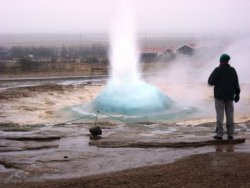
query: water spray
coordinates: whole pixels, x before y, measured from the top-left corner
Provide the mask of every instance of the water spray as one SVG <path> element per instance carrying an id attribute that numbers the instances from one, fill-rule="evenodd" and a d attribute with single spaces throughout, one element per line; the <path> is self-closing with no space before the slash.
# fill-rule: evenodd
<path id="1" fill-rule="evenodd" d="M 131 117 L 148 118 L 152 116 L 163 118 L 170 118 L 175 117 L 174 113 L 178 113 L 185 110 L 173 100 L 154 86 L 147 83 L 141 78 L 141 73 L 139 65 L 138 49 L 137 44 L 137 35 L 135 25 L 135 19 L 132 12 L 133 8 L 127 6 L 126 0 L 118 11 L 119 13 L 114 23 L 110 33 L 110 46 L 109 57 L 111 64 L 109 73 L 110 75 L 106 86 L 104 89 L 91 103 L 83 105 L 79 108 L 73 107 L 74 110 L 79 113 L 86 113 L 101 112 L 111 114 L 115 116 Z"/>

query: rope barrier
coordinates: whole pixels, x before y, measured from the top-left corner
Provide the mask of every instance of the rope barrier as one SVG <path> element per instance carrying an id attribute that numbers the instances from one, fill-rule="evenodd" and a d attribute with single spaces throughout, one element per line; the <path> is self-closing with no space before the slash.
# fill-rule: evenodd
<path id="1" fill-rule="evenodd" d="M 99 113 L 107 116 L 113 119 L 115 119 L 121 122 L 125 123 L 129 125 L 137 125 L 137 124 L 126 121 L 116 117 L 110 115 L 100 111 L 96 111 Z"/>
<path id="2" fill-rule="evenodd" d="M 106 116 L 112 119 L 114 119 L 129 125 L 143 126 L 144 127 L 146 126 L 135 124 L 137 123 L 132 123 L 121 119 L 108 114 L 101 111 L 96 111 L 96 113 L 93 113 L 89 115 L 85 116 L 75 119 L 68 121 L 55 124 L 52 126 L 57 126 L 62 125 L 73 122 L 83 119 L 86 119 L 92 116 L 95 116 L 95 126 L 97 125 L 98 115 L 99 114 L 105 115 Z"/>
<path id="3" fill-rule="evenodd" d="M 55 126 L 56 126 L 65 124 L 76 121 L 83 119 L 88 118 L 97 114 L 95 113 L 93 114 L 92 114 L 82 117 L 68 121 L 59 123 L 57 124 L 52 125 Z"/>
<path id="4" fill-rule="evenodd" d="M 158 130 L 160 129 L 145 126 L 145 125 L 138 124 L 129 122 L 116 117 L 110 115 L 101 111 L 97 111 L 97 113 L 102 114 L 111 118 L 119 121 L 129 125 L 136 125 L 137 127 L 141 127 L 153 130 Z"/>

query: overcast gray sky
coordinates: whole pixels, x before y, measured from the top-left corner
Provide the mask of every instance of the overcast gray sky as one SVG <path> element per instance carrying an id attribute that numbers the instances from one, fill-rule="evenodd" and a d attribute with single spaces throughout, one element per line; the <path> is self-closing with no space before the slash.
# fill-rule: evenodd
<path id="1" fill-rule="evenodd" d="M 108 32 L 110 27 L 111 21 L 115 17 L 117 8 L 121 0 L 0 0 L 0 33 L 31 33 L 58 32 L 63 33 L 67 32 L 74 33 L 84 32 L 93 33 L 91 32 L 99 33 Z M 250 32 L 250 0 L 133 0 L 133 4 L 136 11 L 136 16 L 138 32 L 159 33 L 177 33 L 204 32 L 208 33 L 229 32 Z"/>

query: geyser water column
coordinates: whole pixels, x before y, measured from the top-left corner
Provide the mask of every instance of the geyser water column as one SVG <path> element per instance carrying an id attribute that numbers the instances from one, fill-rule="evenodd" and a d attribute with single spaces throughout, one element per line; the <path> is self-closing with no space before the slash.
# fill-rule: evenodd
<path id="1" fill-rule="evenodd" d="M 114 114 L 137 115 L 145 115 L 155 113 L 162 113 L 163 111 L 170 110 L 175 106 L 175 102 L 155 87 L 146 83 L 142 80 L 138 62 L 138 51 L 136 39 L 136 33 L 132 9 L 127 7 L 126 3 L 121 6 L 119 13 L 114 22 L 110 35 L 110 52 L 109 56 L 111 64 L 110 69 L 110 77 L 106 87 L 91 103 L 89 107 L 91 107 L 93 111 L 101 111 Z"/>

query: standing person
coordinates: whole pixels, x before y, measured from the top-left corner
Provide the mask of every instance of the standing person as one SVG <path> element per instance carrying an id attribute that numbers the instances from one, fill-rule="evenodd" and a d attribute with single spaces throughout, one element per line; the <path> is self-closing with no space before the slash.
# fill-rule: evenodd
<path id="1" fill-rule="evenodd" d="M 234 106 L 233 101 L 238 102 L 240 98 L 240 88 L 239 84 L 238 77 L 236 70 L 228 64 L 229 60 L 230 60 L 230 56 L 226 54 L 222 54 L 220 58 L 220 65 L 214 69 L 210 76 L 209 75 L 208 84 L 215 87 L 214 88 L 215 107 L 216 111 L 216 119 L 217 123 L 216 130 L 216 134 L 213 138 L 219 140 L 223 139 L 224 129 L 223 131 L 224 110 L 226 115 L 226 119 L 227 135 L 229 140 L 233 139 L 234 129 Z"/>

